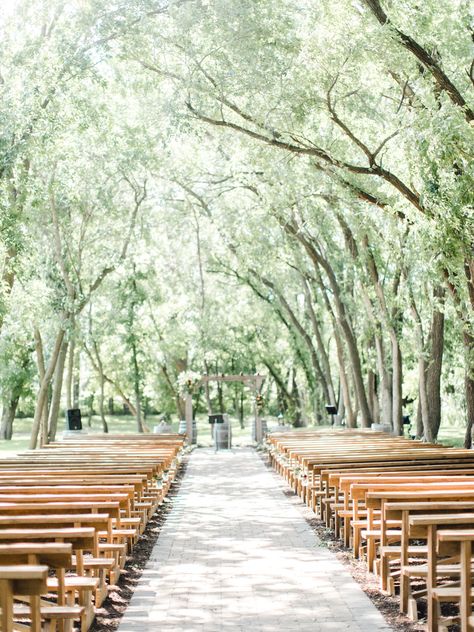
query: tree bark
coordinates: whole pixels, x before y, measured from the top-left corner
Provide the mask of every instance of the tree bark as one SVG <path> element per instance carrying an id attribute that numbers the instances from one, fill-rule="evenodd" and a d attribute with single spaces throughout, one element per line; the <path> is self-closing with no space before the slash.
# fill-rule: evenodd
<path id="1" fill-rule="evenodd" d="M 293 368 L 292 372 L 291 385 L 292 398 L 297 404 L 295 409 L 293 426 L 296 428 L 303 426 L 302 420 L 301 409 L 301 401 L 298 386 L 296 380 L 296 372 Z"/>
<path id="2" fill-rule="evenodd" d="M 307 279 L 303 279 L 305 293 L 307 301 L 306 302 L 316 342 L 318 352 L 321 362 L 322 368 L 326 378 L 328 397 L 327 403 L 335 406 L 337 405 L 337 401 L 333 384 L 329 360 L 322 337 L 320 328 L 314 309 L 312 302 L 312 296 L 309 284 Z M 338 423 L 340 423 L 340 419 L 337 419 Z"/>
<path id="3" fill-rule="evenodd" d="M 429 422 L 431 429 L 432 438 L 436 441 L 441 423 L 441 380 L 444 346 L 444 333 L 445 317 L 443 309 L 439 309 L 435 304 L 428 340 L 428 345 L 430 352 L 426 368 L 426 388 Z M 441 287 L 436 287 L 434 291 L 434 297 L 444 303 L 445 290 Z"/>
<path id="4" fill-rule="evenodd" d="M 293 400 L 294 394 L 288 390 L 287 384 L 285 384 L 285 380 L 278 371 L 268 360 L 264 360 L 264 363 L 276 384 L 278 393 L 278 398 L 282 411 L 286 412 L 289 410 L 296 410 L 299 405 L 298 401 Z"/>
<path id="5" fill-rule="evenodd" d="M 75 351 L 75 342 L 74 338 L 72 338 L 69 345 L 69 352 L 67 360 L 66 385 L 66 406 L 69 410 L 73 408 L 73 398 L 72 394 L 73 386 L 74 361 Z"/>
<path id="6" fill-rule="evenodd" d="M 361 412 L 361 421 L 362 427 L 371 427 L 372 420 L 367 398 L 362 371 L 361 362 L 356 340 L 353 332 L 350 323 L 342 297 L 340 287 L 333 269 L 328 260 L 321 255 L 316 249 L 313 243 L 303 235 L 296 225 L 288 221 L 284 226 L 285 230 L 301 242 L 316 268 L 322 267 L 327 277 L 332 291 L 335 309 L 337 315 L 338 323 L 345 338 L 354 376 L 354 384 Z"/>
<path id="7" fill-rule="evenodd" d="M 138 362 L 138 354 L 136 344 L 134 338 L 131 344 L 132 356 L 132 360 L 134 388 L 135 404 L 135 416 L 137 427 L 137 431 L 142 434 L 144 431 L 141 408 L 141 397 L 140 378 L 140 374 Z"/>
<path id="8" fill-rule="evenodd" d="M 48 391 L 52 376 L 55 370 L 58 358 L 65 333 L 64 329 L 60 329 L 56 337 L 56 339 L 52 354 L 48 365 L 45 371 L 43 378 L 40 382 L 32 428 L 29 446 L 29 449 L 36 449 L 38 440 L 38 436 L 44 411 L 45 401 L 47 401 Z"/>
<path id="9" fill-rule="evenodd" d="M 474 337 L 469 331 L 465 330 L 463 334 L 463 339 L 465 350 L 466 359 L 465 378 L 466 408 L 467 418 L 465 441 L 464 446 L 471 449 L 474 439 L 473 435 L 474 433 L 474 372 L 473 363 Z"/>
<path id="10" fill-rule="evenodd" d="M 0 428 L 0 439 L 7 440 L 11 440 L 13 435 L 13 424 L 14 420 L 20 397 L 17 395 L 12 395 L 11 397 L 7 397 L 4 403 Z"/>
<path id="11" fill-rule="evenodd" d="M 392 375 L 387 371 L 384 340 L 380 332 L 374 336 L 376 352 L 378 372 L 380 377 L 381 407 L 381 412 L 380 414 L 382 423 L 392 426 Z"/>
<path id="12" fill-rule="evenodd" d="M 372 418 L 374 423 L 380 423 L 380 414 L 378 397 L 377 388 L 377 376 L 375 372 L 370 369 L 367 372 L 367 389 L 369 404 L 370 405 Z"/>
<path id="13" fill-rule="evenodd" d="M 319 377 L 326 401 L 330 401 L 330 397 L 328 385 L 326 378 L 321 368 L 315 347 L 311 338 L 296 316 L 286 299 L 283 295 L 269 279 L 260 276 L 254 272 L 262 282 L 274 292 L 283 308 L 287 314 L 295 329 L 307 346 L 315 374 Z"/>
<path id="14" fill-rule="evenodd" d="M 204 384 L 204 387 L 206 403 L 207 407 L 208 415 L 212 414 L 212 404 L 210 396 L 210 390 L 209 383 L 207 380 Z M 210 369 L 207 360 L 205 360 L 204 363 L 206 374 L 210 374 Z"/>
<path id="15" fill-rule="evenodd" d="M 108 424 L 105 415 L 105 405 L 104 407 L 105 396 L 104 392 L 105 388 L 105 381 L 102 372 L 99 376 L 99 414 L 101 421 L 102 425 L 102 429 L 104 433 L 109 433 Z"/>
<path id="16" fill-rule="evenodd" d="M 63 339 L 57 361 L 55 371 L 53 391 L 53 395 L 49 412 L 48 429 L 48 441 L 51 442 L 55 441 L 56 437 L 60 407 L 63 382 L 68 346 L 68 340 Z"/>
<path id="17" fill-rule="evenodd" d="M 76 346 L 74 358 L 74 366 L 72 388 L 72 400 L 73 408 L 79 408 L 80 396 L 80 372 L 81 368 L 80 364 L 81 356 L 80 351 L 80 347 Z"/>
<path id="18" fill-rule="evenodd" d="M 101 420 L 103 432 L 108 433 L 109 432 L 108 425 L 105 415 L 105 379 L 104 375 L 102 359 L 101 360 L 98 344 L 93 340 L 93 348 L 96 361 L 96 366 L 98 374 L 99 380 L 99 386 L 100 390 L 99 395 L 99 415 Z"/>
<path id="19" fill-rule="evenodd" d="M 352 404 L 348 377 L 347 375 L 343 341 L 340 333 L 340 329 L 333 309 L 328 297 L 326 289 L 319 270 L 316 270 L 316 279 L 320 289 L 327 312 L 330 316 L 333 330 L 334 339 L 336 347 L 340 386 L 340 390 L 343 398 L 339 400 L 338 415 L 341 420 L 345 419 L 347 427 L 354 428 L 357 426 L 357 419 Z"/>
<path id="20" fill-rule="evenodd" d="M 410 299 L 412 312 L 417 328 L 417 335 L 419 351 L 418 369 L 419 379 L 419 385 L 418 390 L 419 394 L 418 413 L 417 413 L 423 429 L 423 438 L 428 442 L 433 442 L 437 437 L 441 421 L 441 377 L 444 343 L 444 312 L 438 308 L 437 301 L 444 302 L 445 290 L 438 286 L 433 291 L 435 302 L 433 310 L 429 335 L 427 341 L 424 334 L 422 320 L 413 295 L 410 289 Z M 419 427 L 416 432 L 419 434 Z"/>
<path id="21" fill-rule="evenodd" d="M 397 335 L 391 335 L 392 349 L 392 417 L 393 433 L 399 437 L 403 434 L 402 412 L 403 402 L 402 390 L 403 380 L 402 354 Z"/>

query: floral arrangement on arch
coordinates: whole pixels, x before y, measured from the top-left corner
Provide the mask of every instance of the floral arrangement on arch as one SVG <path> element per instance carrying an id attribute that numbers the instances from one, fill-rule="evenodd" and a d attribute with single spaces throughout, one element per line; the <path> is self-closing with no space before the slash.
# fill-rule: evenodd
<path id="1" fill-rule="evenodd" d="M 183 371 L 178 375 L 177 382 L 179 391 L 181 395 L 193 393 L 195 389 L 199 384 L 201 380 L 201 374 L 194 371 Z"/>

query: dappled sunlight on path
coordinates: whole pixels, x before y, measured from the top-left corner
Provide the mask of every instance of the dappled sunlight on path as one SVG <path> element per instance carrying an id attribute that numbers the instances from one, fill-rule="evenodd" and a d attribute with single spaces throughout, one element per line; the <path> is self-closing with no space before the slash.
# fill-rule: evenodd
<path id="1" fill-rule="evenodd" d="M 138 632 L 152 630 L 206 632 L 251 630 L 255 632 L 285 631 L 316 632 L 334 631 L 379 632 L 390 629 L 382 617 L 336 557 L 321 545 L 300 514 L 285 498 L 256 454 L 251 449 L 238 449 L 231 452 L 223 451 L 216 454 L 209 448 L 194 451 L 179 494 L 119 628 L 119 632 Z"/>

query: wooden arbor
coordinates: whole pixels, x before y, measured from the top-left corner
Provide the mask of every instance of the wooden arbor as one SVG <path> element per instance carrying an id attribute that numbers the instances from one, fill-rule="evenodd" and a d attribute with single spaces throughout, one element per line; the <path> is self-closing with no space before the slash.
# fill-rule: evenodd
<path id="1" fill-rule="evenodd" d="M 254 408 L 256 435 L 256 439 L 259 444 L 263 438 L 262 426 L 256 401 L 256 396 L 259 392 L 264 381 L 265 377 L 258 374 L 252 375 L 247 374 L 239 375 L 223 375 L 203 375 L 196 385 L 199 386 L 210 381 L 231 382 L 241 382 L 249 384 L 253 389 L 255 397 L 254 400 Z M 185 405 L 186 433 L 189 441 L 191 440 L 192 434 L 193 411 L 192 400 L 192 393 L 187 391 Z"/>

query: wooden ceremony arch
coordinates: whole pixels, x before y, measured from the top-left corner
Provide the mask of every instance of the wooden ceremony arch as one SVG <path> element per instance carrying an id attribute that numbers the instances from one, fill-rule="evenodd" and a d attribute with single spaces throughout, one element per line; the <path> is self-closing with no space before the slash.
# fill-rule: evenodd
<path id="1" fill-rule="evenodd" d="M 256 435 L 257 444 L 261 442 L 263 438 L 262 426 L 256 401 L 256 396 L 260 389 L 266 377 L 258 374 L 252 375 L 248 374 L 236 375 L 219 375 L 203 375 L 196 384 L 196 387 L 211 381 L 230 382 L 237 382 L 249 383 L 253 388 L 255 396 L 254 403 L 254 408 Z M 192 392 L 187 392 L 185 402 L 186 434 L 190 443 L 192 436 L 193 408 L 192 397 Z"/>

